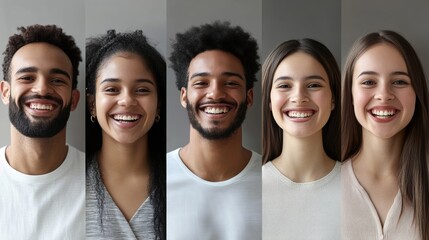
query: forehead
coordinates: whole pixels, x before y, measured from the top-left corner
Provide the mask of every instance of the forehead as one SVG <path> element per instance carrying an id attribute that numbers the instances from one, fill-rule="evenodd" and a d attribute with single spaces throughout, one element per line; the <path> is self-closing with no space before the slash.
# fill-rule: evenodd
<path id="1" fill-rule="evenodd" d="M 14 55 L 11 61 L 11 75 L 15 74 L 16 71 L 22 68 L 33 67 L 38 69 L 43 72 L 48 71 L 55 68 L 63 70 L 67 72 L 72 76 L 72 64 L 70 60 L 66 54 L 58 47 L 51 44 L 46 43 L 42 42 L 36 43 L 31 43 L 24 46 L 19 49 Z"/>
<path id="2" fill-rule="evenodd" d="M 218 50 L 208 50 L 210 51 L 205 51 L 195 56 L 191 61 L 188 70 L 189 75 L 197 73 L 207 73 L 211 75 L 220 75 L 226 72 L 231 72 L 240 74 L 244 78 L 244 70 L 243 66 L 241 62 L 237 57 L 230 53 L 224 51 Z"/>
<path id="3" fill-rule="evenodd" d="M 327 74 L 321 63 L 314 58 L 314 57 L 309 54 L 299 51 L 288 56 L 283 59 L 278 66 L 274 74 L 274 79 L 282 76 L 286 76 L 294 78 L 298 78 L 305 77 L 313 75 L 321 75 L 327 80 Z"/>
<path id="4" fill-rule="evenodd" d="M 355 64 L 353 75 L 355 77 L 364 71 L 370 71 L 375 72 L 381 74 L 387 74 L 398 71 L 407 72 L 407 67 L 404 59 L 399 51 L 395 47 L 390 44 L 385 43 L 381 43 L 373 46 L 367 49 L 357 60 Z"/>
<path id="5" fill-rule="evenodd" d="M 99 81 L 107 78 L 111 78 L 125 80 L 129 80 L 146 79 L 151 81 L 155 83 L 155 78 L 152 72 L 148 67 L 144 60 L 138 55 L 134 53 L 123 52 L 119 52 L 114 54 L 106 59 L 105 60 L 100 67 L 97 73 L 97 81 Z"/>

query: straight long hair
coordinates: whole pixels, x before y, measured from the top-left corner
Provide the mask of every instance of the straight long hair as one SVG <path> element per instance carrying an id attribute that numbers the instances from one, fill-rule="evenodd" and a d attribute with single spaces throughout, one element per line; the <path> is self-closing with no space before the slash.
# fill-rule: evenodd
<path id="1" fill-rule="evenodd" d="M 328 76 L 335 107 L 331 112 L 329 119 L 322 129 L 323 143 L 324 150 L 329 157 L 337 161 L 340 161 L 340 111 L 341 107 L 340 96 L 340 85 L 341 77 L 338 65 L 334 57 L 327 47 L 315 40 L 311 39 L 302 39 L 298 40 L 290 40 L 283 43 L 276 47 L 269 55 L 263 64 L 262 73 L 262 105 L 263 127 L 262 131 L 263 155 L 263 165 L 281 154 L 283 145 L 283 131 L 276 123 L 269 107 L 271 101 L 270 96 L 275 71 L 281 62 L 287 57 L 296 52 L 302 52 L 308 54 L 318 61 L 322 65 Z"/>
<path id="2" fill-rule="evenodd" d="M 428 130 L 428 90 L 425 75 L 422 66 L 418 57 L 410 43 L 403 37 L 397 33 L 392 31 L 381 31 L 366 35 L 355 42 L 350 52 L 346 61 L 343 79 L 342 100 L 342 117 L 341 132 L 343 144 L 341 160 L 345 161 L 358 153 L 362 145 L 362 128 L 357 120 L 352 107 L 353 102 L 352 91 L 352 80 L 355 63 L 359 57 L 371 47 L 377 44 L 388 44 L 398 50 L 401 54 L 406 64 L 411 83 L 416 95 L 416 102 L 414 115 L 405 130 L 405 139 L 400 158 L 399 185 L 403 198 L 411 202 L 414 210 L 414 220 L 418 226 L 421 237 L 425 240 L 429 240 L 429 184 L 428 175 L 429 171 L 428 166 L 428 141 L 429 137 Z"/>

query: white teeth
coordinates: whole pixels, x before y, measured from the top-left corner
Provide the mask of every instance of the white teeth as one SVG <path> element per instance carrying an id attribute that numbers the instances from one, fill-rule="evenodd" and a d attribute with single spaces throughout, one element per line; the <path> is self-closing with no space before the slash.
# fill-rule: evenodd
<path id="1" fill-rule="evenodd" d="M 204 110 L 205 113 L 214 114 L 218 114 L 225 113 L 229 112 L 229 108 L 227 107 L 208 107 L 204 108 Z"/>
<path id="2" fill-rule="evenodd" d="M 313 112 L 307 111 L 303 112 L 297 111 L 290 111 L 286 114 L 290 117 L 293 118 L 307 118 L 312 116 L 313 114 Z"/>
<path id="3" fill-rule="evenodd" d="M 135 121 L 139 119 L 140 117 L 137 115 L 115 115 L 112 117 L 116 120 L 123 121 Z"/>
<path id="4" fill-rule="evenodd" d="M 34 103 L 30 103 L 30 107 L 31 109 L 40 110 L 52 110 L 53 108 L 53 106 L 49 104 L 42 104 Z"/>
<path id="5" fill-rule="evenodd" d="M 374 109 L 370 112 L 374 115 L 381 118 L 387 118 L 392 116 L 397 112 L 394 110 L 376 110 Z"/>

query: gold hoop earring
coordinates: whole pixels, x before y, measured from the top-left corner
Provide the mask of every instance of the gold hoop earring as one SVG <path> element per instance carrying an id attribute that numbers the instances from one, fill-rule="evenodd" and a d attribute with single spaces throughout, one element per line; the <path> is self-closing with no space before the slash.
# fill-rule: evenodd
<path id="1" fill-rule="evenodd" d="M 160 116 L 158 113 L 155 118 L 155 122 L 159 122 L 161 117 Z"/>
<path id="2" fill-rule="evenodd" d="M 95 123 L 96 117 L 92 115 L 90 117 L 90 121 L 93 123 Z"/>

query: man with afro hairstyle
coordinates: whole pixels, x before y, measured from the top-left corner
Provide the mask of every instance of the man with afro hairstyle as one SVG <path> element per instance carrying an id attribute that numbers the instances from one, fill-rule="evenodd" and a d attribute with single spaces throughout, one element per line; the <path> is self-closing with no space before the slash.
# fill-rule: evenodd
<path id="1" fill-rule="evenodd" d="M 77 87 L 78 64 L 81 60 L 81 53 L 72 37 L 64 33 L 62 29 L 54 25 L 34 25 L 18 28 L 19 33 L 10 37 L 4 53 L 3 73 L 4 79 L 0 84 L 1 100 L 9 107 L 10 131 L 10 144 L 0 149 L 0 239 L 84 239 L 85 201 L 85 163 L 84 154 L 73 147 L 66 144 L 66 125 L 71 111 L 76 108 L 80 96 Z"/>
<path id="2" fill-rule="evenodd" d="M 261 239 L 261 155 L 242 147 L 242 123 L 245 118 L 247 108 L 253 104 L 253 85 L 256 80 L 256 74 L 260 68 L 257 43 L 253 37 L 238 26 L 233 26 L 228 22 L 216 22 L 191 28 L 186 32 L 176 35 L 176 41 L 172 44 L 171 65 L 176 74 L 176 84 L 181 96 L 180 100 L 183 107 L 187 110 L 190 123 L 190 140 L 188 144 L 167 154 L 167 239 L 185 240 L 190 239 L 218 239 L 227 240 L 244 239 L 248 240 Z"/>

